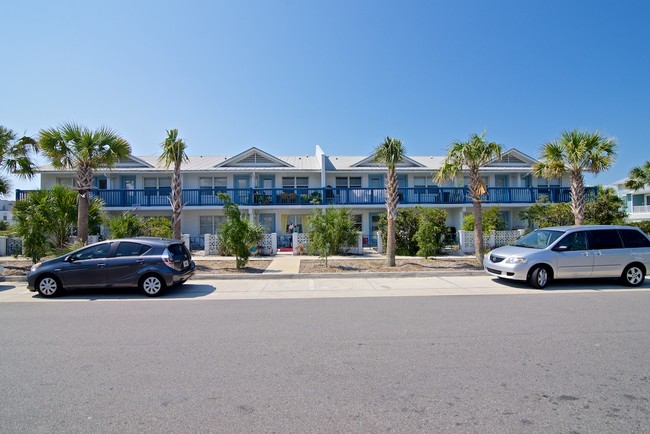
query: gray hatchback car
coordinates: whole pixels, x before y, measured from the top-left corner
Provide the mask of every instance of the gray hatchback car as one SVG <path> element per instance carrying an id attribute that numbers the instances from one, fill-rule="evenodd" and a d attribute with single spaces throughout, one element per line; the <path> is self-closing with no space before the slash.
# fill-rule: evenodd
<path id="1" fill-rule="evenodd" d="M 58 295 L 65 289 L 138 287 L 148 296 L 157 296 L 169 286 L 180 285 L 189 279 L 194 274 L 195 266 L 190 253 L 182 241 L 167 239 L 142 237 L 135 238 L 108 240 L 87 246 L 62 256 L 33 265 L 28 275 L 28 290 L 37 291 L 44 297 L 52 297 Z"/>
<path id="2" fill-rule="evenodd" d="M 650 240 L 646 234 L 636 227 L 626 226 L 594 225 L 592 226 L 569 226 L 538 229 L 519 239 L 512 245 L 496 248 L 484 257 L 484 268 L 487 273 L 502 278 L 526 281 L 535 288 L 544 288 L 552 279 L 583 278 L 619 278 L 625 285 L 638 286 L 643 283 L 650 263 Z"/>

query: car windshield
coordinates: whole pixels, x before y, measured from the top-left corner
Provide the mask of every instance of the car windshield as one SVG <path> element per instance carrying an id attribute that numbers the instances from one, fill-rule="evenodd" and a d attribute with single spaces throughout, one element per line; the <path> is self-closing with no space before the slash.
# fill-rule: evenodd
<path id="1" fill-rule="evenodd" d="M 556 241 L 564 232 L 554 230 L 550 230 L 540 229 L 528 234 L 520 239 L 515 243 L 513 245 L 518 247 L 522 247 L 538 249 L 545 249 Z"/>

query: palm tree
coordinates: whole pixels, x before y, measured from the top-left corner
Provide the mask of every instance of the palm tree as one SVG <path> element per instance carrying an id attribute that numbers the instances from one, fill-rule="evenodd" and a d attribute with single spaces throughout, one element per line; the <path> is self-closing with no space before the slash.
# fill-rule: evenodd
<path id="1" fill-rule="evenodd" d="M 374 153 L 374 161 L 384 164 L 387 168 L 386 195 L 387 223 L 387 238 L 386 255 L 387 266 L 391 267 L 395 267 L 395 254 L 396 250 L 395 237 L 395 222 L 397 215 L 397 211 L 399 200 L 397 186 L 397 180 L 396 165 L 403 159 L 406 154 L 406 150 L 401 141 L 395 138 L 387 137 L 384 142 L 376 147 Z"/>
<path id="2" fill-rule="evenodd" d="M 625 187 L 631 190 L 636 191 L 642 189 L 646 186 L 650 186 L 650 161 L 646 161 L 642 166 L 635 167 L 629 172 L 628 179 L 625 183 Z"/>
<path id="3" fill-rule="evenodd" d="M 469 182 L 469 194 L 473 207 L 475 252 L 478 263 L 482 264 L 485 251 L 483 240 L 482 201 L 481 196 L 486 193 L 486 186 L 480 177 L 479 170 L 489 162 L 501 157 L 502 146 L 494 142 L 485 141 L 485 132 L 480 135 L 472 133 L 468 141 L 454 141 L 450 147 L 440 169 L 433 175 L 437 183 L 455 179 L 464 169 L 468 170 Z"/>
<path id="4" fill-rule="evenodd" d="M 65 123 L 57 128 L 44 129 L 39 132 L 39 143 L 45 155 L 50 160 L 53 167 L 57 169 L 71 169 L 76 171 L 76 187 L 78 204 L 77 223 L 77 235 L 79 242 L 86 244 L 88 237 L 90 197 L 88 193 L 93 189 L 92 182 L 93 175 L 98 168 L 103 167 L 112 168 L 118 161 L 128 158 L 131 153 L 131 148 L 128 142 L 111 129 L 104 127 L 94 131 L 74 123 Z"/>
<path id="5" fill-rule="evenodd" d="M 178 139 L 178 129 L 167 130 L 167 137 L 161 145 L 163 150 L 159 160 L 166 168 L 173 164 L 172 189 L 170 199 L 172 210 L 172 217 L 173 237 L 176 239 L 181 239 L 181 229 L 182 199 L 181 163 L 188 161 L 188 157 L 185 152 L 186 144 L 183 139 Z"/>
<path id="6" fill-rule="evenodd" d="M 16 135 L 12 130 L 0 125 L 0 171 L 6 173 L 14 174 L 23 177 L 32 178 L 35 170 L 35 166 L 32 160 L 32 152 L 38 152 L 38 147 L 37 143 L 32 137 L 24 136 L 16 140 Z M 11 187 L 10 182 L 6 176 L 0 175 L 0 195 L 4 195 L 8 193 Z"/>
<path id="7" fill-rule="evenodd" d="M 533 167 L 535 176 L 547 178 L 561 178 L 565 172 L 569 174 L 571 182 L 571 206 L 576 226 L 584 223 L 585 206 L 585 189 L 583 172 L 588 172 L 596 174 L 608 169 L 613 165 L 616 155 L 616 142 L 614 138 L 605 138 L 598 132 L 585 132 L 575 130 L 563 132 L 558 140 L 546 143 L 543 147 L 540 162 Z"/>

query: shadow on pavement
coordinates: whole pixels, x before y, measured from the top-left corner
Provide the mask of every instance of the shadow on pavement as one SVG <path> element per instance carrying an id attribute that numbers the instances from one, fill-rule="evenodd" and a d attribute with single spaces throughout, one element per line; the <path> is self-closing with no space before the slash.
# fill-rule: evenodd
<path id="1" fill-rule="evenodd" d="M 0 285 L 0 292 L 14 289 L 17 287 L 14 285 Z"/>
<path id="2" fill-rule="evenodd" d="M 60 301 L 73 300 L 86 300 L 90 301 L 103 300 L 123 300 L 132 299 L 153 300 L 158 299 L 162 300 L 167 299 L 184 299 L 199 298 L 213 293 L 216 289 L 213 285 L 199 284 L 186 284 L 180 286 L 168 288 L 159 297 L 149 297 L 145 295 L 136 288 L 96 289 L 80 289 L 65 291 L 60 297 L 46 298 L 35 292 L 32 297 L 44 300 Z"/>
<path id="3" fill-rule="evenodd" d="M 533 291 L 543 291 L 547 292 L 571 290 L 576 291 L 585 290 L 583 291 L 622 290 L 645 289 L 650 289 L 650 280 L 646 279 L 642 285 L 638 287 L 632 287 L 621 284 L 617 278 L 572 279 L 564 279 L 550 282 L 545 289 L 535 289 L 523 281 L 493 278 L 494 282 L 510 287 L 520 289 L 525 289 Z"/>

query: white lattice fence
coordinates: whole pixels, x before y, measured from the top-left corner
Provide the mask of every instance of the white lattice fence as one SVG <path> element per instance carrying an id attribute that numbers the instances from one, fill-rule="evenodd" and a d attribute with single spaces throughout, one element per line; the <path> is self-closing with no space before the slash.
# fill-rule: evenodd
<path id="1" fill-rule="evenodd" d="M 274 255 L 277 248 L 277 241 L 276 243 L 277 234 L 273 233 L 271 234 L 265 234 L 262 240 L 258 246 L 261 249 L 260 253 L 266 255 Z M 219 254 L 220 250 L 220 243 L 217 234 L 205 234 L 205 255 L 215 255 Z"/>
<path id="2" fill-rule="evenodd" d="M 220 244 L 217 235 L 213 234 L 205 234 L 204 243 L 205 255 L 217 255 L 220 249 Z"/>
<path id="3" fill-rule="evenodd" d="M 510 244 L 517 240 L 523 233 L 523 230 L 510 230 L 508 231 L 493 231 L 488 233 L 484 233 L 483 236 L 484 247 L 490 249 Z M 459 231 L 460 248 L 463 253 L 475 253 L 474 232 L 472 231 L 463 231 Z"/>

